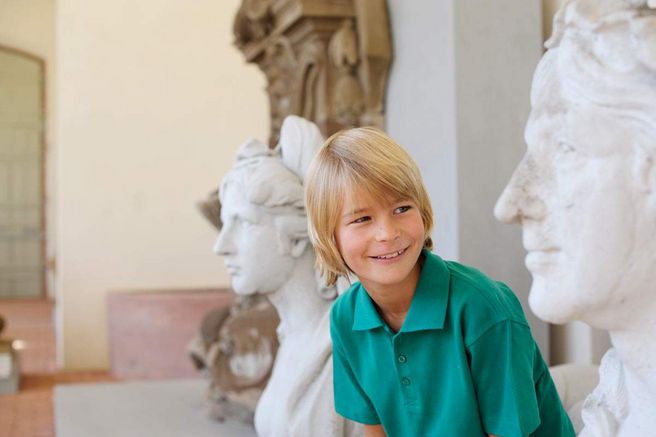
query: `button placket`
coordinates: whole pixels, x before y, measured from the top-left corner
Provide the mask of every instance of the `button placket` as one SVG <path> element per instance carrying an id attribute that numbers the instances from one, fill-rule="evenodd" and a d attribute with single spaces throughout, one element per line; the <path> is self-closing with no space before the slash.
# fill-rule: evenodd
<path id="1" fill-rule="evenodd" d="M 398 380 L 404 401 L 404 406 L 416 401 L 417 395 L 413 382 L 411 368 L 408 364 L 408 356 L 401 351 L 407 350 L 403 336 L 398 334 L 393 339 L 393 351 L 396 363 L 395 364 Z"/>

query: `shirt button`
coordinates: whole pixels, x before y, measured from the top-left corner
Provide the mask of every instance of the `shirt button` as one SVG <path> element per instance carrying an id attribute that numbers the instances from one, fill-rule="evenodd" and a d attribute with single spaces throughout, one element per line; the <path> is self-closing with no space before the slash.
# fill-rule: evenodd
<path id="1" fill-rule="evenodd" d="M 406 363 L 407 359 L 408 358 L 404 355 L 402 354 L 398 356 L 398 362 L 401 363 Z"/>
<path id="2" fill-rule="evenodd" d="M 411 380 L 409 378 L 405 377 L 404 376 L 401 380 L 401 383 L 405 386 L 409 386 L 411 384 Z"/>

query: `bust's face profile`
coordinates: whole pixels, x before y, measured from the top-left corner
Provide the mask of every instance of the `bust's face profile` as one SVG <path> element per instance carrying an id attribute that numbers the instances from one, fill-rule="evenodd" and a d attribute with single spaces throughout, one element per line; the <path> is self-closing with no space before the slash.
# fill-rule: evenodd
<path id="1" fill-rule="evenodd" d="M 233 183 L 223 186 L 221 216 L 223 226 L 214 246 L 214 252 L 224 257 L 224 263 L 231 277 L 232 287 L 237 294 L 246 295 L 257 293 L 267 294 L 274 292 L 282 286 L 289 277 L 294 265 L 293 257 L 283 249 L 275 221 L 275 216 L 266 207 L 249 202 L 245 187 L 239 183 Z"/>
<path id="2" fill-rule="evenodd" d="M 558 51 L 552 49 L 545 55 L 536 72 L 531 99 L 532 108 L 525 132 L 527 151 L 497 203 L 494 213 L 500 221 L 521 223 L 523 233 L 523 243 L 528 253 L 524 262 L 534 278 L 529 297 L 530 308 L 542 319 L 556 323 L 579 319 L 598 327 L 611 328 L 617 314 L 629 311 L 636 301 L 632 294 L 640 282 L 651 279 L 654 246 L 653 227 L 645 218 L 645 192 L 649 187 L 645 175 L 650 171 L 650 159 L 642 153 L 636 133 L 612 108 L 604 107 L 582 100 L 574 101 L 568 98 L 573 93 L 563 92 L 564 85 L 557 71 Z"/>

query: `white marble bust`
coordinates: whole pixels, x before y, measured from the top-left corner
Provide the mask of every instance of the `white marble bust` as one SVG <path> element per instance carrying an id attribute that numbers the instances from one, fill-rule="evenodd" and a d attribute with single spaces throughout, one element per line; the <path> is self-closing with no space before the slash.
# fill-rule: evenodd
<path id="1" fill-rule="evenodd" d="M 656 9 L 653 0 L 573 0 L 565 3 L 554 19 L 554 34 L 547 43 L 548 48 L 535 73 L 531 96 L 532 110 L 526 128 L 527 151 L 495 207 L 495 216 L 506 223 L 519 222 L 523 229 L 523 243 L 528 252 L 526 264 L 533 277 L 529 300 L 532 311 L 549 322 L 560 323 L 576 319 L 610 332 L 612 347 L 602 361 L 599 384 L 583 405 L 583 436 L 651 436 L 656 430 L 656 244 Z"/>
<path id="2" fill-rule="evenodd" d="M 243 295 L 258 293 L 266 295 L 278 312 L 280 319 L 278 334 L 280 344 L 270 380 L 255 410 L 255 427 L 258 435 L 266 437 L 303 436 L 352 436 L 361 434 L 361 427 L 337 415 L 334 409 L 331 344 L 329 330 L 329 309 L 337 293 L 334 287 L 327 288 L 314 267 L 315 256 L 307 235 L 307 219 L 304 207 L 302 179 L 309 162 L 324 140 L 315 124 L 291 115 L 283 122 L 279 147 L 274 150 L 255 140 L 247 141 L 238 152 L 236 164 L 222 182 L 220 189 L 222 229 L 215 245 L 215 252 L 223 256 L 236 293 Z"/>

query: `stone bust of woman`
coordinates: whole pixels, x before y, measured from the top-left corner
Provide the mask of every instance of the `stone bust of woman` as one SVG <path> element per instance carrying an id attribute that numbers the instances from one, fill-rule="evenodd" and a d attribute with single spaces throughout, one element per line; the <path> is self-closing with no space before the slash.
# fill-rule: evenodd
<path id="1" fill-rule="evenodd" d="M 358 436 L 361 428 L 335 414 L 333 401 L 331 344 L 329 330 L 329 309 L 337 293 L 336 288 L 326 287 L 314 268 L 315 256 L 307 235 L 307 220 L 303 202 L 303 176 L 310 160 L 323 141 L 318 129 L 313 123 L 292 115 L 283 122 L 280 144 L 274 151 L 256 140 L 247 141 L 238 151 L 235 165 L 222 182 L 220 190 L 222 228 L 215 245 L 214 251 L 222 257 L 231 276 L 233 290 L 240 295 L 264 294 L 278 311 L 280 319 L 278 331 L 279 347 L 269 382 L 260 399 L 255 412 L 255 428 L 259 436 Z"/>

